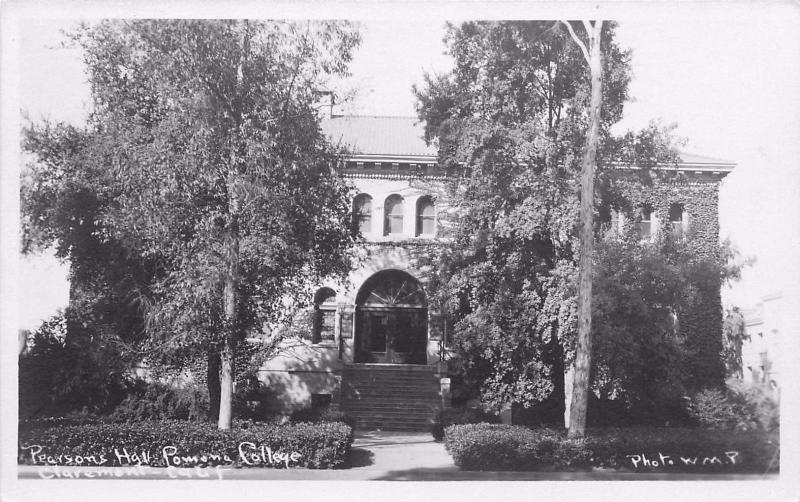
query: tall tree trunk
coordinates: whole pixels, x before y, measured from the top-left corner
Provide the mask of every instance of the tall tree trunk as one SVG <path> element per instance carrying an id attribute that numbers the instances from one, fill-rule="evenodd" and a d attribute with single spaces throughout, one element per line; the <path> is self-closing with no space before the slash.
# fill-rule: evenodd
<path id="1" fill-rule="evenodd" d="M 224 344 L 220 356 L 220 399 L 218 429 L 228 430 L 231 426 L 235 368 L 235 354 L 238 335 L 238 299 L 239 259 L 238 210 L 238 201 L 235 194 L 231 194 L 229 219 L 230 219 L 227 238 L 227 254 L 228 264 L 224 287 L 224 305 L 225 323 Z"/>
<path id="2" fill-rule="evenodd" d="M 242 119 L 241 98 L 242 94 L 244 63 L 249 51 L 249 27 L 247 21 L 243 21 L 241 25 L 242 33 L 241 45 L 242 49 L 237 69 L 236 89 L 231 103 L 233 123 L 227 176 L 228 218 L 225 240 L 227 264 L 223 294 L 225 323 L 224 343 L 220 357 L 220 400 L 218 428 L 224 430 L 231 429 L 233 396 L 234 391 L 236 346 L 239 339 L 239 325 L 238 298 L 240 237 L 239 232 L 240 201 L 238 193 L 239 159 Z"/>
<path id="3" fill-rule="evenodd" d="M 597 20 L 593 25 L 589 22 L 584 22 L 589 42 L 588 49 L 577 36 L 570 25 L 566 23 L 572 36 L 579 45 L 590 67 L 591 83 L 590 124 L 588 131 L 581 172 L 580 242 L 579 261 L 578 319 L 578 332 L 572 393 L 569 417 L 568 437 L 581 437 L 585 433 L 591 365 L 591 318 L 593 231 L 593 209 L 594 175 L 599 137 L 600 115 L 602 100 L 602 56 L 600 43 L 603 21 Z"/>
<path id="4" fill-rule="evenodd" d="M 219 352 L 215 350 L 210 350 L 207 355 L 207 385 L 209 397 L 209 403 L 208 420 L 218 420 L 220 405 L 220 356 Z"/>

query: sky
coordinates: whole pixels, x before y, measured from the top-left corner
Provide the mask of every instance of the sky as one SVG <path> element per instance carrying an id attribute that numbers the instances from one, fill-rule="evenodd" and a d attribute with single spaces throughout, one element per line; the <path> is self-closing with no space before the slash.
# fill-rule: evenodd
<path id="1" fill-rule="evenodd" d="M 744 256 L 755 257 L 755 265 L 745 270 L 741 281 L 723 292 L 724 302 L 747 307 L 771 293 L 796 294 L 800 269 L 795 250 L 800 248 L 797 194 L 800 190 L 800 91 L 800 37 L 793 27 L 800 25 L 800 9 L 776 2 L 755 7 L 736 3 L 726 7 L 701 9 L 699 15 L 680 8 L 633 8 L 614 12 L 619 13 L 618 44 L 632 49 L 633 80 L 629 89 L 634 101 L 626 105 L 624 118 L 616 128 L 617 132 L 644 127 L 652 118 L 678 124 L 677 133 L 688 139 L 687 152 L 736 161 L 736 170 L 723 181 L 720 198 L 721 238 L 729 238 Z M 363 42 L 351 66 L 352 76 L 338 87 L 353 92 L 354 98 L 339 113 L 415 116 L 412 84 L 422 84 L 424 72 L 445 72 L 452 66 L 443 43 L 445 12 L 391 21 L 385 16 L 362 20 Z M 71 26 L 65 19 L 29 19 L 19 24 L 19 106 L 34 122 L 44 118 L 80 123 L 88 110 L 88 92 L 78 49 L 61 47 L 61 29 Z M 32 328 L 67 302 L 66 267 L 47 255 L 21 258 L 19 270 L 23 280 L 19 283 L 20 327 Z M 498 17 L 497 13 L 486 11 L 486 17 Z M 525 11 L 527 17 L 536 17 L 534 12 Z"/>

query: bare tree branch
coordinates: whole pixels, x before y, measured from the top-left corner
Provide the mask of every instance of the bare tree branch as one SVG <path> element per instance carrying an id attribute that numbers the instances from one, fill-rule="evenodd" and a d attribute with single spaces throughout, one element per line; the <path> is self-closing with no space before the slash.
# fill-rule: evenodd
<path id="1" fill-rule="evenodd" d="M 586 46 L 583 42 L 578 36 L 568 21 L 562 20 L 561 23 L 565 24 L 570 34 L 574 40 L 581 50 L 585 59 L 587 63 L 590 63 L 590 58 L 588 50 Z M 591 36 L 589 32 L 587 30 L 587 35 Z"/>
<path id="2" fill-rule="evenodd" d="M 592 25 L 592 21 L 586 20 L 582 20 L 583 25 L 588 37 L 589 37 L 589 45 L 591 46 L 593 42 L 593 39 L 594 27 L 599 23 L 595 22 L 595 25 Z"/>

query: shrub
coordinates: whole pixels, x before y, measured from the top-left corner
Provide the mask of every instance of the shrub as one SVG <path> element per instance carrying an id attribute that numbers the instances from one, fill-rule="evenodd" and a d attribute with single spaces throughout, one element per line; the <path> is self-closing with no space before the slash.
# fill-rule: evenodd
<path id="1" fill-rule="evenodd" d="M 67 465 L 96 465 L 113 466 L 128 465 L 123 455 L 136 453 L 145 465 L 166 467 L 168 461 L 173 466 L 188 467 L 227 464 L 248 467 L 254 462 L 249 455 L 264 452 L 291 454 L 295 452 L 300 456 L 288 466 L 321 469 L 334 468 L 342 465 L 353 441 L 352 429 L 348 425 L 338 423 L 296 424 L 280 426 L 237 421 L 230 431 L 220 431 L 214 424 L 167 420 L 130 423 L 101 422 L 76 424 L 56 420 L 20 423 L 18 463 L 40 465 L 45 462 Z M 177 462 L 170 456 L 164 457 L 164 451 L 171 452 L 170 446 L 175 448 Z M 35 452 L 49 456 L 50 460 L 31 457 Z M 282 460 L 272 467 L 287 467 Z M 243 460 L 240 449 L 248 454 Z M 261 461 L 260 466 L 271 466 Z"/>
<path id="2" fill-rule="evenodd" d="M 308 407 L 293 412 L 290 417 L 290 422 L 295 423 L 303 423 L 338 422 L 346 424 L 355 430 L 355 421 L 342 411 L 334 410 L 327 407 L 321 408 L 316 408 Z"/>
<path id="3" fill-rule="evenodd" d="M 121 421 L 131 421 L 173 419 L 198 421 L 207 418 L 209 407 L 209 401 L 206 389 L 193 384 L 176 386 L 158 382 L 139 382 L 137 390 L 127 397 L 110 415 L 111 419 Z"/>
<path id="4" fill-rule="evenodd" d="M 727 384 L 729 399 L 740 407 L 746 415 L 748 421 L 760 428 L 767 431 L 773 431 L 779 429 L 780 419 L 780 415 L 779 402 L 771 395 L 768 386 L 749 383 L 736 379 L 730 379 Z"/>
<path id="5" fill-rule="evenodd" d="M 699 425 L 706 427 L 720 429 L 753 430 L 757 429 L 769 431 L 776 430 L 779 426 L 779 405 L 770 395 L 765 387 L 758 385 L 750 384 L 734 379 L 728 381 L 726 391 L 715 389 L 706 389 L 699 392 L 687 401 L 687 410 Z"/>
<path id="6" fill-rule="evenodd" d="M 68 318 L 62 313 L 43 322 L 32 336 L 30 349 L 19 356 L 18 382 L 19 386 L 19 416 L 27 418 L 58 415 L 74 412 L 108 413 L 127 396 L 132 381 L 127 376 L 126 367 L 114 353 L 111 343 L 104 343 L 101 336 L 92 337 L 77 331 L 71 338 L 67 337 Z"/>
<path id="7" fill-rule="evenodd" d="M 733 403 L 729 402 L 728 398 L 724 392 L 718 389 L 704 389 L 693 396 L 687 404 L 687 408 L 690 415 L 702 426 L 722 429 L 733 428 L 739 420 L 740 415 Z"/>
<path id="8" fill-rule="evenodd" d="M 250 376 L 242 378 L 242 382 L 237 382 L 237 386 L 233 398 L 233 417 L 245 420 L 249 420 L 259 422 L 270 422 L 275 420 L 277 413 L 269 407 L 269 389 L 263 386 L 255 377 Z"/>
<path id="9" fill-rule="evenodd" d="M 642 427 L 610 429 L 590 429 L 583 440 L 569 440 L 563 431 L 544 429 L 529 429 L 517 426 L 486 424 L 452 425 L 445 429 L 445 447 L 459 467 L 466 470 L 536 470 L 548 468 L 565 469 L 600 467 L 648 472 L 669 471 L 702 472 L 762 472 L 778 469 L 778 436 L 760 431 L 737 432 L 696 429 Z"/>
<path id="10" fill-rule="evenodd" d="M 499 423 L 501 419 L 497 416 L 486 412 L 478 408 L 460 407 L 458 408 L 452 408 L 443 410 L 438 413 L 435 421 L 432 426 L 432 435 L 436 441 L 441 441 L 444 437 L 444 429 L 450 425 L 459 424 L 494 423 Z"/>
<path id="11" fill-rule="evenodd" d="M 580 440 L 568 440 L 560 433 L 547 429 L 532 430 L 523 427 L 499 424 L 466 424 L 449 426 L 445 430 L 445 447 L 452 456 L 456 465 L 465 470 L 535 470 L 553 467 L 577 467 L 588 465 L 589 453 Z"/>

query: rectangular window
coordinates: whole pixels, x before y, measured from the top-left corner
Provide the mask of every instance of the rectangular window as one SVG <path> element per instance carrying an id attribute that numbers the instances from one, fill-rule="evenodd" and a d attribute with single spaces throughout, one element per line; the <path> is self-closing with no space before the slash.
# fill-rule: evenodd
<path id="1" fill-rule="evenodd" d="M 676 238 L 680 238 L 683 236 L 684 228 L 684 214 L 682 206 L 678 204 L 671 204 L 669 211 L 669 218 L 672 235 Z"/>
<path id="2" fill-rule="evenodd" d="M 353 326 L 353 320 L 354 314 L 351 312 L 342 312 L 340 315 L 340 337 L 347 339 L 352 338 Z"/>
<path id="3" fill-rule="evenodd" d="M 331 341 L 335 340 L 335 310 L 322 310 L 321 328 L 320 333 L 320 337 L 322 341 Z"/>
<path id="4" fill-rule="evenodd" d="M 433 235 L 435 231 L 435 225 L 434 216 L 428 216 L 424 215 L 420 217 L 421 229 L 421 234 L 426 235 Z"/>
<path id="5" fill-rule="evenodd" d="M 362 213 L 358 215 L 358 219 L 359 231 L 362 234 L 366 234 L 371 232 L 371 214 L 367 213 Z"/>
<path id="6" fill-rule="evenodd" d="M 652 233 L 652 212 L 650 208 L 645 207 L 640 210 L 639 217 L 637 224 L 638 233 L 642 239 L 647 239 L 651 237 Z"/>
<path id="7" fill-rule="evenodd" d="M 403 228 L 403 220 L 402 216 L 398 215 L 391 215 L 387 218 L 388 228 L 388 234 L 402 234 Z"/>

